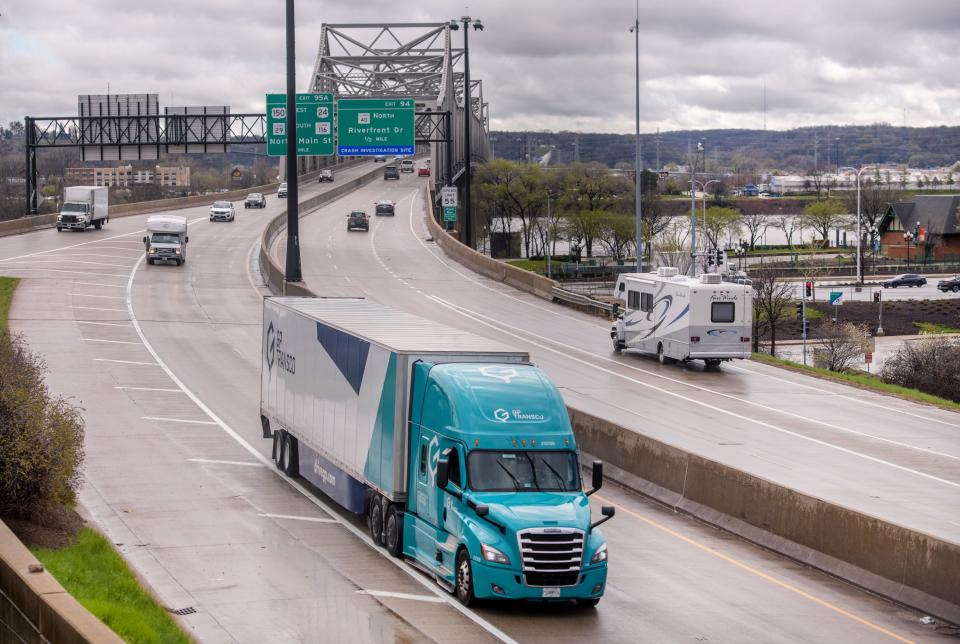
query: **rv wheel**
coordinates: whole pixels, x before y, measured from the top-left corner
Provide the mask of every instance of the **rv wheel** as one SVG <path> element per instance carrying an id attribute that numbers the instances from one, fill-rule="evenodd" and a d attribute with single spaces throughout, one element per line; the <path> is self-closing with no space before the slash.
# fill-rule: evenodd
<path id="1" fill-rule="evenodd" d="M 719 370 L 720 365 L 722 360 L 716 359 L 705 359 L 705 365 L 706 369 L 713 370 Z"/>
<path id="2" fill-rule="evenodd" d="M 624 349 L 626 348 L 626 345 L 618 340 L 617 338 L 613 338 L 613 349 L 616 353 L 620 353 Z"/>
<path id="3" fill-rule="evenodd" d="M 664 352 L 662 343 L 659 343 L 657 349 L 657 357 L 660 364 L 669 364 L 673 362 L 673 359 L 667 356 Z"/>

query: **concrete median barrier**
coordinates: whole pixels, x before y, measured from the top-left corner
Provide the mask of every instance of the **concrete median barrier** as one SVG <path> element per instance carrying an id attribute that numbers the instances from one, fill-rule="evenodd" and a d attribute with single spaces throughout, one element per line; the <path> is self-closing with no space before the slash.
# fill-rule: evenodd
<path id="1" fill-rule="evenodd" d="M 93 615 L 70 595 L 15 536 L 4 523 L 0 520 L 0 641 L 15 641 L 31 643 L 52 642 L 68 644 L 94 643 L 120 644 L 124 641 Z"/>
<path id="2" fill-rule="evenodd" d="M 570 418 L 580 448 L 588 458 L 598 458 L 607 464 L 606 474 L 613 480 L 676 509 L 697 517 L 751 541 L 891 599 L 952 622 L 960 624 L 960 546 L 804 494 L 656 440 L 581 411 L 569 407 Z"/>
<path id="3" fill-rule="evenodd" d="M 429 189 L 426 193 L 426 219 L 429 231 L 434 240 L 448 256 L 467 267 L 489 278 L 506 283 L 519 289 L 545 299 L 553 301 L 553 289 L 559 286 L 556 281 L 534 273 L 491 258 L 468 247 L 461 243 L 440 226 L 435 217 L 433 191 Z"/>

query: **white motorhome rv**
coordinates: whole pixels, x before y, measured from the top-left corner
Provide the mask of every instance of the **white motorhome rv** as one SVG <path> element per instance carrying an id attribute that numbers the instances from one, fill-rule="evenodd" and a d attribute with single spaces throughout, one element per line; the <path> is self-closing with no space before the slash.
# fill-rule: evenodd
<path id="1" fill-rule="evenodd" d="M 622 300 L 625 306 L 618 314 L 610 333 L 615 351 L 631 349 L 657 356 L 661 363 L 701 359 L 709 366 L 715 366 L 724 360 L 749 358 L 751 353 L 752 307 L 752 286 L 722 281 L 720 274 L 706 273 L 696 278 L 680 275 L 675 267 L 660 267 L 656 273 L 629 273 L 620 275 L 615 286 L 614 297 Z"/>
<path id="2" fill-rule="evenodd" d="M 178 266 L 185 263 L 187 254 L 186 247 L 189 239 L 187 235 L 187 221 L 185 217 L 170 215 L 154 215 L 147 218 L 146 229 L 146 234 L 143 238 L 147 255 L 146 260 L 148 264 L 153 264 L 159 261 L 174 261 Z"/>

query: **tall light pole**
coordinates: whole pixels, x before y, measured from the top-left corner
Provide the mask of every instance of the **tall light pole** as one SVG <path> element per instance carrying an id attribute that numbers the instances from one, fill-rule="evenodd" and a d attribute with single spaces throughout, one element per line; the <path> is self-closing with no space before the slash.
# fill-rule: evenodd
<path id="1" fill-rule="evenodd" d="M 463 16 L 458 20 L 463 24 L 464 38 L 464 103 L 465 111 L 464 134 L 464 155 L 465 159 L 464 174 L 465 187 L 464 197 L 463 244 L 473 248 L 473 230 L 471 204 L 471 129 L 473 117 L 469 57 L 468 37 L 469 27 L 472 23 L 474 30 L 482 31 L 484 27 L 479 19 L 473 19 L 469 16 Z M 460 28 L 456 20 L 452 20 L 449 25 L 452 31 Z"/>
<path id="2" fill-rule="evenodd" d="M 642 181 L 641 150 L 639 116 L 640 112 L 639 107 L 639 2 L 637 2 L 635 24 L 629 29 L 635 36 L 635 134 L 636 138 L 635 145 L 635 208 L 636 228 L 637 272 L 642 274 L 643 270 L 642 217 L 641 200 Z"/>
<path id="3" fill-rule="evenodd" d="M 858 169 L 851 167 L 838 167 L 837 171 L 838 177 L 841 169 L 855 170 L 856 174 L 857 205 L 856 222 L 856 266 L 857 282 L 863 285 L 863 269 L 861 257 L 862 251 L 861 212 L 861 175 L 863 171 L 880 167 L 875 164 L 867 164 Z"/>
<path id="4" fill-rule="evenodd" d="M 287 243 L 285 267 L 285 282 L 302 282 L 298 224 L 298 173 L 297 150 L 296 99 L 295 66 L 295 27 L 294 0 L 286 0 L 286 126 L 287 140 L 286 163 L 287 201 Z"/>

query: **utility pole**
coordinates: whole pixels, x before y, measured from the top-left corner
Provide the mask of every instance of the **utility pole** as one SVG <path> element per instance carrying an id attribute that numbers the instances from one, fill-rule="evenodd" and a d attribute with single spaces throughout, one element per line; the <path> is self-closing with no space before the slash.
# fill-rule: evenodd
<path id="1" fill-rule="evenodd" d="M 690 147 L 690 143 L 688 140 L 688 159 L 690 164 L 691 176 L 690 182 L 691 190 L 691 221 L 690 225 L 691 231 L 691 275 L 696 277 L 696 260 L 697 254 L 696 231 L 696 225 L 695 190 L 696 186 L 695 177 L 696 164 Z M 698 143 L 698 148 L 702 147 L 702 144 Z"/>
<path id="2" fill-rule="evenodd" d="M 298 170 L 297 147 L 296 94 L 295 69 L 295 23 L 294 0 L 286 0 L 286 122 L 287 144 L 286 164 L 287 198 L 287 241 L 285 275 L 285 282 L 302 282 L 298 222 Z"/>
<path id="3" fill-rule="evenodd" d="M 814 170 L 817 171 L 818 169 L 818 135 L 819 134 L 815 133 L 814 142 Z M 817 198 L 819 199 L 819 193 Z"/>
<path id="4" fill-rule="evenodd" d="M 660 158 L 660 144 L 661 142 L 659 128 L 657 128 L 657 134 L 655 142 L 656 144 L 656 167 L 657 171 L 662 169 Z"/>
<path id="5" fill-rule="evenodd" d="M 639 91 L 639 0 L 637 0 L 636 9 L 636 16 L 634 25 L 631 29 L 635 36 L 635 134 L 636 138 L 635 161 L 635 212 L 637 263 L 637 273 L 643 273 L 642 222 L 641 197 L 642 185 L 642 172 L 639 118 L 640 114 L 639 105 L 640 96 Z"/>

